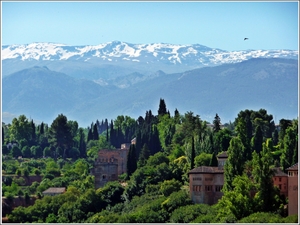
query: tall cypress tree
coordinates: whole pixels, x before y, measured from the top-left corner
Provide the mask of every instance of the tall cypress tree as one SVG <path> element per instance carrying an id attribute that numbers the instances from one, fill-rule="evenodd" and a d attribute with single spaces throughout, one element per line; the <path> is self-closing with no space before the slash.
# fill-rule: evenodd
<path id="1" fill-rule="evenodd" d="M 2 125 L 2 145 L 4 145 L 4 129 Z"/>
<path id="2" fill-rule="evenodd" d="M 80 136 L 79 143 L 79 147 L 80 157 L 85 158 L 86 156 L 86 149 L 85 136 L 82 128 L 79 128 L 79 138 Z"/>
<path id="3" fill-rule="evenodd" d="M 194 161 L 195 157 L 195 150 L 194 137 L 192 137 L 192 143 L 191 158 L 191 171 L 193 169 L 195 165 Z"/>
<path id="4" fill-rule="evenodd" d="M 39 134 L 40 132 L 40 134 L 44 134 L 44 123 L 42 122 L 40 126 Z"/>
<path id="5" fill-rule="evenodd" d="M 149 157 L 150 155 L 150 151 L 147 145 L 148 144 L 144 144 L 143 148 L 142 148 L 140 153 L 139 156 L 139 166 L 144 166 L 146 162 L 146 161 Z"/>
<path id="6" fill-rule="evenodd" d="M 105 119 L 106 133 L 106 140 L 108 144 L 109 141 L 109 127 L 107 119 Z"/>
<path id="7" fill-rule="evenodd" d="M 127 176 L 129 177 L 134 173 L 137 168 L 137 159 L 135 145 L 130 145 L 130 146 L 127 159 Z"/>
<path id="8" fill-rule="evenodd" d="M 93 140 L 93 135 L 92 128 L 90 128 L 88 129 L 88 133 L 87 142 L 89 142 L 91 140 Z"/>
<path id="9" fill-rule="evenodd" d="M 255 133 L 251 141 L 252 147 L 252 149 L 256 151 L 258 153 L 260 153 L 262 149 L 263 139 L 263 134 L 260 126 L 257 126 L 255 130 Z"/>
<path id="10" fill-rule="evenodd" d="M 117 148 L 118 147 L 120 146 L 117 146 L 116 134 L 116 130 L 114 128 L 113 120 L 111 120 L 110 129 L 110 144 L 115 147 Z"/>
<path id="11" fill-rule="evenodd" d="M 34 123 L 32 119 L 31 122 L 31 145 L 34 145 L 36 142 L 36 128 Z"/>
<path id="12" fill-rule="evenodd" d="M 164 99 L 160 98 L 159 108 L 158 111 L 158 115 L 163 115 L 167 114 L 166 104 L 165 103 Z"/>
<path id="13" fill-rule="evenodd" d="M 95 123 L 93 129 L 93 140 L 99 140 L 99 136 L 97 123 Z"/>
<path id="14" fill-rule="evenodd" d="M 253 176 L 255 181 L 258 185 L 258 191 L 257 195 L 259 199 L 259 203 L 258 207 L 262 207 L 258 210 L 264 212 L 269 212 L 279 208 L 275 205 L 276 199 L 274 195 L 275 195 L 275 191 L 272 176 L 273 178 L 274 172 L 274 170 L 272 170 L 273 160 L 270 149 L 268 146 L 271 141 L 270 139 L 267 139 L 266 143 L 263 143 L 262 150 L 260 153 L 253 152 L 253 161 L 252 159 L 253 167 Z"/>
<path id="15" fill-rule="evenodd" d="M 236 175 L 242 175 L 244 168 L 244 160 L 243 155 L 244 147 L 239 137 L 233 137 L 230 142 L 230 145 L 227 151 L 228 158 L 225 164 L 224 169 L 224 189 L 225 191 L 229 191 L 233 190 L 233 186 L 232 183 Z"/>
<path id="16" fill-rule="evenodd" d="M 213 122 L 213 131 L 215 132 L 219 132 L 217 131 L 221 130 L 221 120 L 219 116 L 218 115 L 217 113 L 216 115 Z"/>

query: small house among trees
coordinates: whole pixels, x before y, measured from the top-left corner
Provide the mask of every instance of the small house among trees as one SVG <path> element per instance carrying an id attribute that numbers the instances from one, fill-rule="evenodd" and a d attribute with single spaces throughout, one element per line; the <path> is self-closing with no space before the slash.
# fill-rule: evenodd
<path id="1" fill-rule="evenodd" d="M 64 187 L 51 187 L 46 190 L 44 191 L 43 192 L 44 197 L 45 195 L 52 196 L 60 194 L 63 194 L 66 190 L 66 188 Z"/>

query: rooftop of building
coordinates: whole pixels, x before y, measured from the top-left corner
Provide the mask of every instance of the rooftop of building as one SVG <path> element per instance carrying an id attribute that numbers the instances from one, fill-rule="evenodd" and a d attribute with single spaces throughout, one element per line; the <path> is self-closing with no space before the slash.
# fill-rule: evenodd
<path id="1" fill-rule="evenodd" d="M 42 192 L 44 193 L 42 194 L 51 194 L 49 193 L 54 194 L 52 193 L 59 194 L 64 193 L 66 190 L 66 188 L 64 187 L 51 187 L 46 190 Z"/>
<path id="2" fill-rule="evenodd" d="M 287 167 L 287 171 L 298 171 L 298 161 L 297 163 L 288 168 Z"/>
<path id="3" fill-rule="evenodd" d="M 222 152 L 216 156 L 218 157 L 216 158 L 228 158 L 227 152 L 225 151 L 223 152 Z"/>
<path id="4" fill-rule="evenodd" d="M 215 173 L 222 174 L 224 173 L 224 170 L 221 170 L 217 167 L 204 166 L 200 166 L 200 167 L 195 168 L 190 171 L 189 174 L 199 174 L 203 173 L 207 174 L 208 173 L 212 173 L 217 174 Z"/>
<path id="5" fill-rule="evenodd" d="M 281 169 L 280 167 L 276 167 L 272 169 L 275 171 L 274 176 L 286 176 L 287 178 L 288 174 L 284 173 Z"/>

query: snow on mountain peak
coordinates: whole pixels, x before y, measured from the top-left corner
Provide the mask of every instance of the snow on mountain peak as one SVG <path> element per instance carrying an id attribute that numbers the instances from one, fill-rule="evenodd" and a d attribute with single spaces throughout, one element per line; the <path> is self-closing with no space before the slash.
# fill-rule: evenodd
<path id="1" fill-rule="evenodd" d="M 33 59 L 38 60 L 81 60 L 86 61 L 95 58 L 99 60 L 107 60 L 120 59 L 126 61 L 143 62 L 160 61 L 165 63 L 178 64 L 192 64 L 215 65 L 225 63 L 241 62 L 250 58 L 265 57 L 274 57 L 298 59 L 298 51 L 288 50 L 254 50 L 232 51 L 227 51 L 219 49 L 210 48 L 199 44 L 189 45 L 167 44 L 163 43 L 141 44 L 133 44 L 117 41 L 113 41 L 97 45 L 75 46 L 69 46 L 64 44 L 52 43 L 34 43 L 23 45 L 10 45 L 2 46 L 2 50 L 1 54 L 2 60 L 19 58 L 24 61 Z"/>

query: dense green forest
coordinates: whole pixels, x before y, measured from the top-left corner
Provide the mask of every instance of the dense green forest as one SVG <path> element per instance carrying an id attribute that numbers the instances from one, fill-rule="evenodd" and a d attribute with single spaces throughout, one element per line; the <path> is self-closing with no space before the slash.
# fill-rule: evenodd
<path id="1" fill-rule="evenodd" d="M 42 123 L 36 124 L 23 115 L 13 119 L 11 124 L 2 124 L 2 194 L 10 203 L 15 198 L 25 198 L 25 202 L 34 197 L 38 198 L 33 205 L 26 207 L 21 206 L 12 209 L 8 203 L 3 210 L 3 216 L 8 216 L 9 222 L 68 223 L 132 223 L 155 222 L 184 223 L 191 222 L 198 223 L 211 222 L 215 223 L 234 222 L 298 222 L 298 215 L 288 216 L 285 207 L 287 200 L 279 194 L 279 189 L 272 184 L 272 167 L 280 167 L 284 170 L 298 162 L 298 119 L 280 119 L 278 127 L 274 123 L 273 116 L 263 109 L 256 111 L 247 109 L 240 112 L 233 122 L 222 124 L 220 117 L 216 114 L 212 123 L 205 121 L 191 111 L 181 114 L 177 109 L 171 115 L 164 100 L 160 99 L 156 116 L 150 110 L 136 119 L 121 115 L 114 120 L 94 121 L 88 128 L 81 128 L 76 121 L 69 120 L 62 113 L 56 117 L 50 125 Z M 223 195 L 217 204 L 211 206 L 204 204 L 193 204 L 189 195 L 189 187 L 188 172 L 195 167 L 204 166 L 216 166 L 216 155 L 227 150 L 228 160 L 225 165 Z M 118 149 L 122 143 L 129 143 L 136 137 L 136 145 L 131 145 L 128 155 L 127 173 L 120 175 L 118 181 L 110 182 L 98 189 L 94 189 L 94 177 L 89 173 L 100 149 Z M 42 192 L 50 187 L 66 187 L 67 191 L 63 194 L 55 196 L 43 196 Z M 33 182 L 30 186 L 26 186 L 25 178 L 32 175 L 42 176 L 42 182 Z M 250 190 L 257 190 L 254 197 L 249 196 Z"/>

